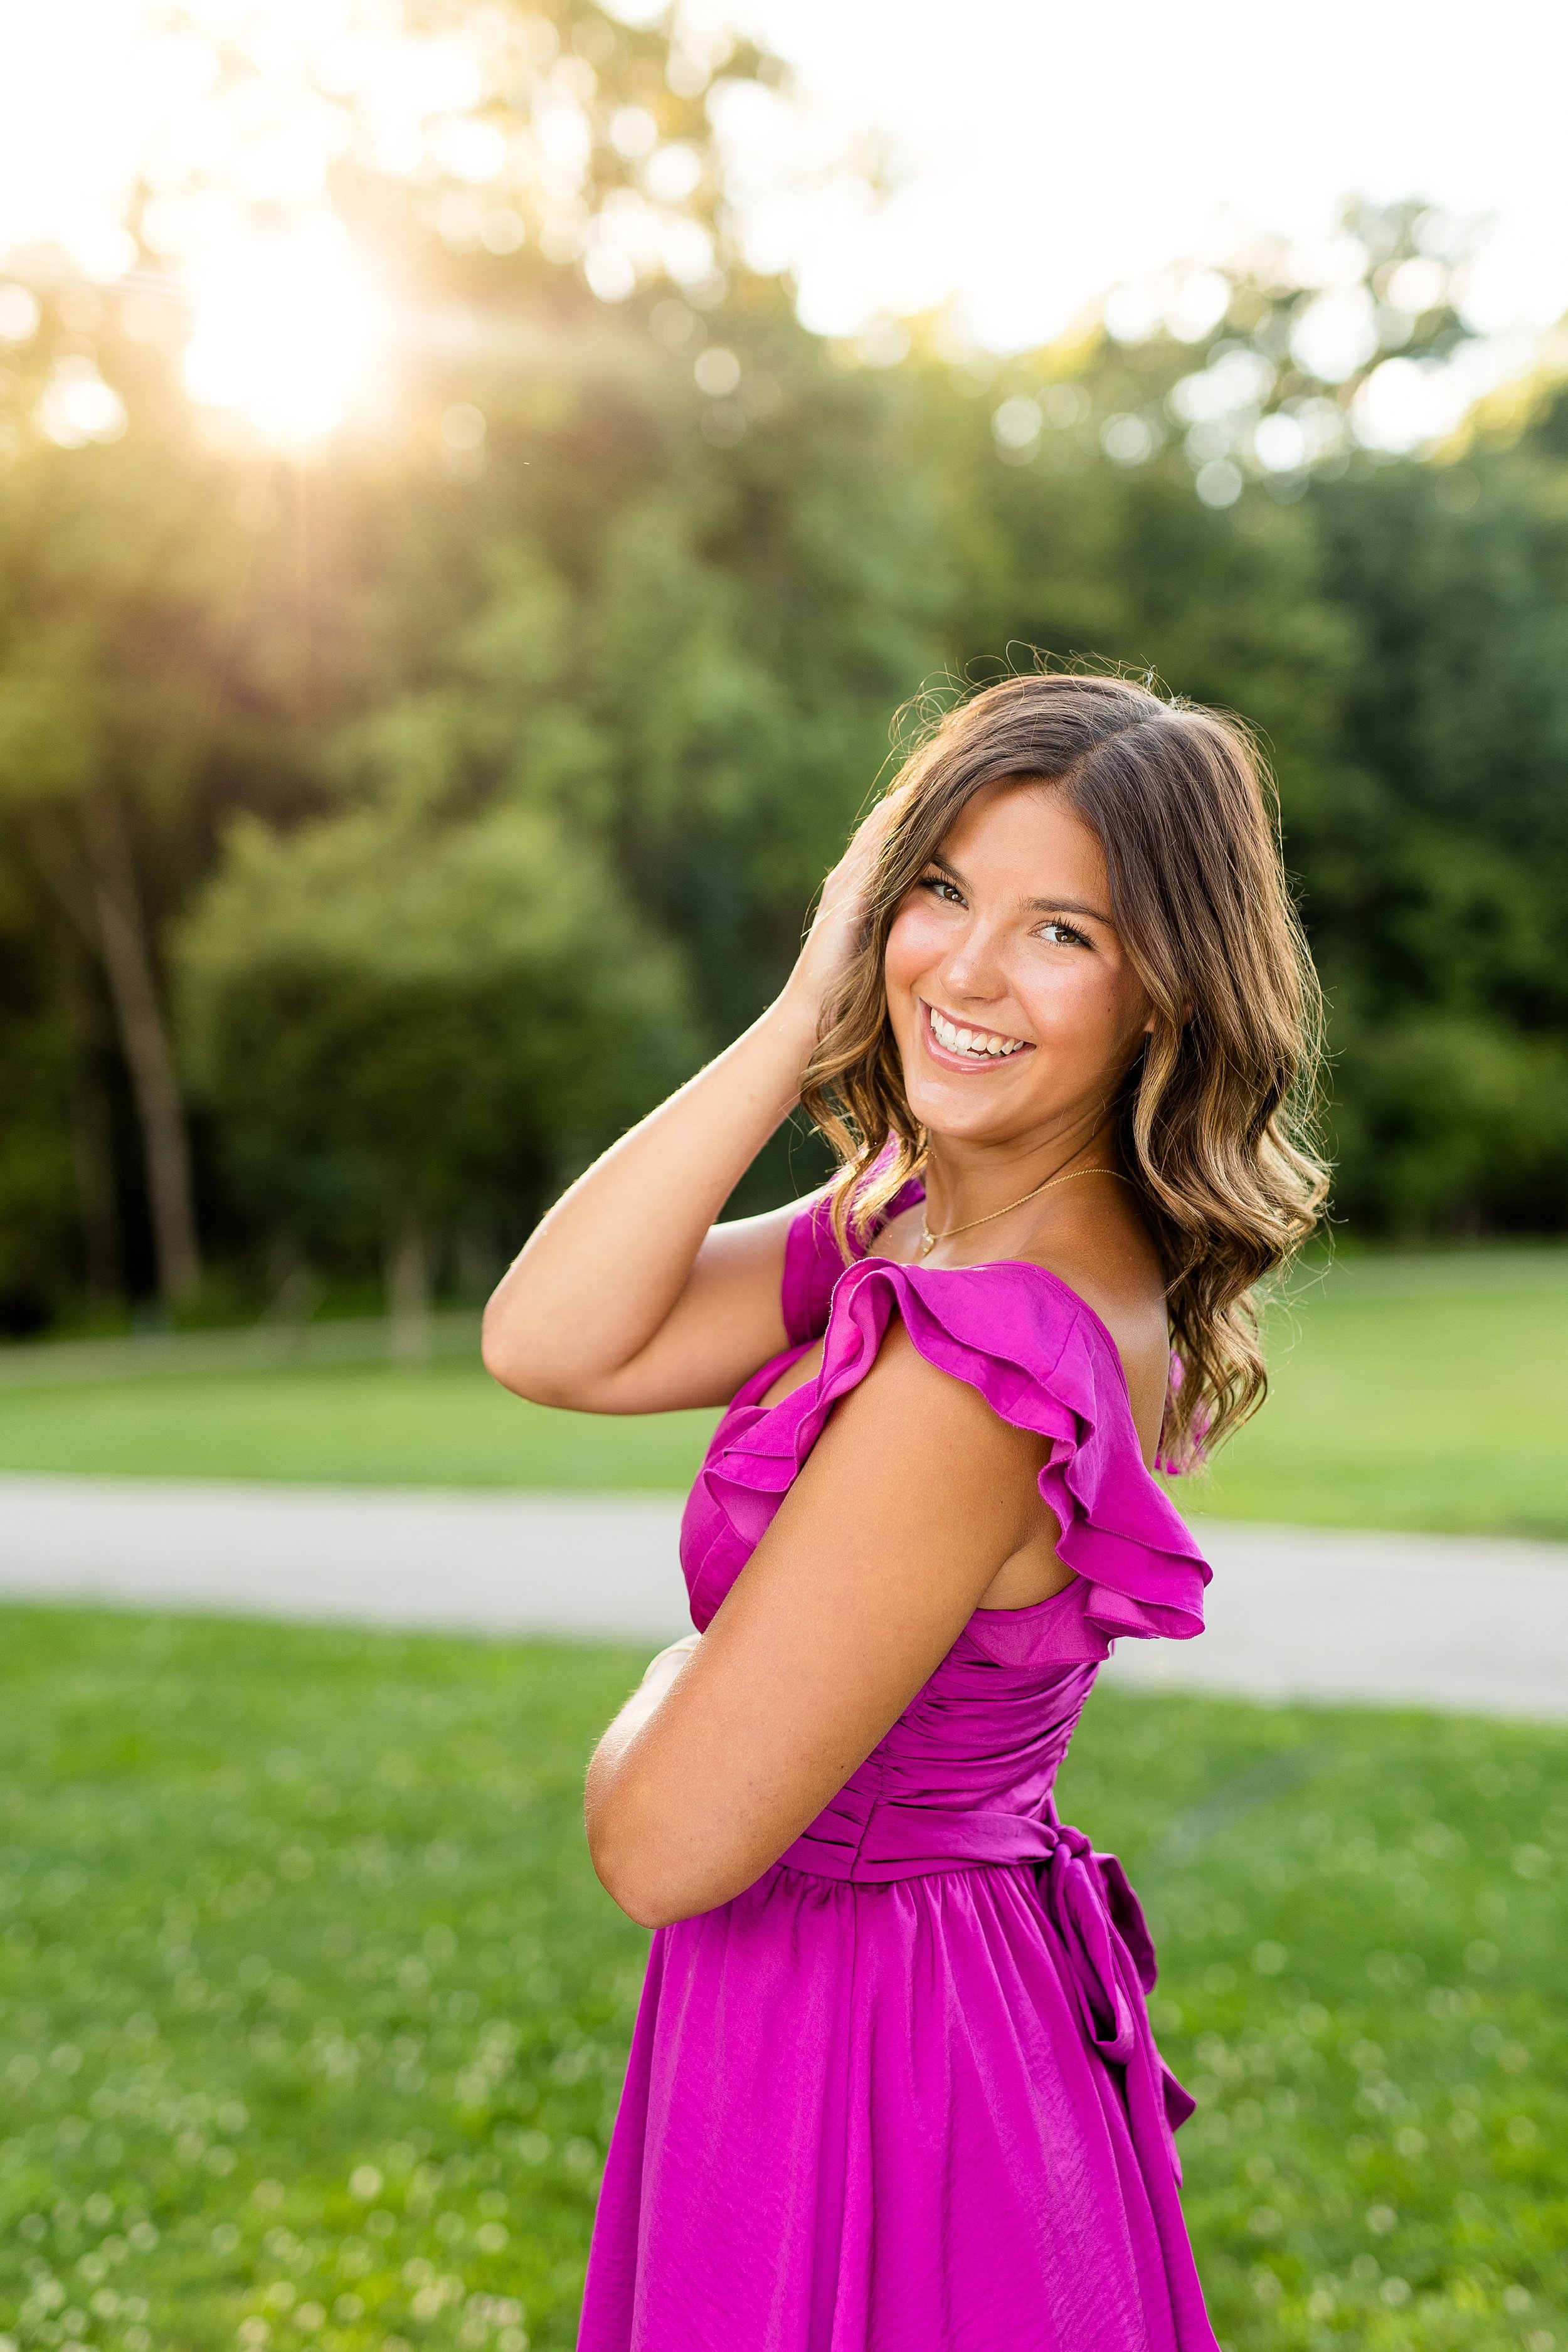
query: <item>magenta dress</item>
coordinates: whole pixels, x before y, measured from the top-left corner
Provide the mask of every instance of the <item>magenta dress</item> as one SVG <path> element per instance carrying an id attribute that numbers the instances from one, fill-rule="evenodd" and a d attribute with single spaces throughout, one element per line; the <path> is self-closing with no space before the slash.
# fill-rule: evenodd
<path id="1" fill-rule="evenodd" d="M 1142 1458 L 1119 1358 L 1104 1325 L 1059 1278 L 1024 1262 L 929 1271 L 871 1256 L 844 1269 L 819 1204 L 797 1217 L 788 1241 L 783 1306 L 793 1346 L 745 1383 L 718 1428 L 685 1513 L 680 1550 L 697 1628 L 710 1624 L 839 1399 L 863 1378 L 895 1313 L 927 1360 L 979 1390 L 1001 1417 L 1050 1442 L 1039 1484 L 1076 1581 L 1030 1609 L 977 1612 L 927 1685 L 828 1807 L 755 1884 L 724 1906 L 656 1932 L 602 2190 L 586 2281 L 578 2352 L 1216 2352 L 1179 2202 L 1173 2129 L 1193 2108 L 1158 2055 L 1145 2009 L 1155 1965 L 1141 1911 L 1118 1863 L 1057 1818 L 1052 1785 L 1100 1664 L 1116 1636 L 1185 1638 L 1200 1632 L 1207 1566 Z M 771 1409 L 756 1401 L 826 1328 L 822 1370 Z"/>

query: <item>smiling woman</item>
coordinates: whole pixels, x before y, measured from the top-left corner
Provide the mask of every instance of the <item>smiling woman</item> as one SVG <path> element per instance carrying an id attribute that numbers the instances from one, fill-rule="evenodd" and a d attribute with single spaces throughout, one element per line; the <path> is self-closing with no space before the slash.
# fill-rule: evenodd
<path id="1" fill-rule="evenodd" d="M 1144 2002 L 1154 1975 L 1147 1929 L 1120 1867 L 1056 1813 L 1056 1771 L 1112 1640 L 1198 1634 L 1208 1569 L 1151 1470 L 1243 1412 L 1262 1388 L 1246 1294 L 1312 1226 L 1323 1177 L 1290 1129 L 1290 1101 L 1312 1058 L 1314 999 L 1257 771 L 1240 731 L 1117 678 L 1013 677 L 952 712 L 864 824 L 829 879 L 794 976 L 755 1027 L 593 1168 L 550 1213 L 490 1302 L 485 1360 L 502 1381 L 534 1400 L 616 1413 L 726 1403 L 687 1509 L 680 1547 L 697 1632 L 658 1658 L 596 1749 L 586 1789 L 589 1845 L 603 1884 L 631 1916 L 658 1929 L 596 2225 L 579 2347 L 608 2352 L 1216 2352 L 1180 2211 L 1172 2133 L 1193 2105 L 1162 2064 Z M 713 1223 L 749 1160 L 798 1099 L 840 1150 L 839 1179 L 816 1201 L 737 1223 Z"/>
<path id="2" fill-rule="evenodd" d="M 1012 678 L 961 706 L 917 752 L 884 805 L 883 839 L 866 897 L 863 937 L 847 964 L 801 1097 L 841 1156 L 833 1216 L 841 1244 L 854 1222 L 863 1240 L 900 1189 L 921 1171 L 944 1224 L 1014 1164 L 1044 1179 L 1042 1115 L 1059 1170 L 1076 1169 L 1089 1145 L 1136 1189 L 1140 1217 L 1156 1248 L 1180 1373 L 1165 1401 L 1164 1457 L 1185 1465 L 1201 1435 L 1216 1444 L 1255 1409 L 1266 1384 L 1251 1294 L 1312 1231 L 1326 1184 L 1308 1141 L 1321 1011 L 1316 979 L 1287 889 L 1253 750 L 1235 725 L 1116 677 Z"/>

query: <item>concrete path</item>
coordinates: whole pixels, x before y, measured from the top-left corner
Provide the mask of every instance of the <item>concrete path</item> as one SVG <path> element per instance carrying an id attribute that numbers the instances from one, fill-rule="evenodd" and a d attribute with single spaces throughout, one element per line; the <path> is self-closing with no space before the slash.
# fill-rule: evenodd
<path id="1" fill-rule="evenodd" d="M 1279 1527 L 1212 1520 L 1193 1523 L 1215 1573 L 1207 1596 L 1206 1632 L 1190 1643 L 1124 1642 L 1106 1672 L 1125 1685 L 1235 1693 L 1262 1699 L 1303 1699 L 1393 1704 L 1568 1720 L 1568 1546 L 1497 1538 Z"/>
<path id="2" fill-rule="evenodd" d="M 0 1477 L 0 1596 L 492 1633 L 542 1633 L 655 1641 L 689 1630 L 675 1549 L 681 1504 L 675 1496 L 504 1493 L 15 1476 Z M 1209 1520 L 1197 1530 L 1215 1570 L 1206 1635 L 1192 1643 L 1124 1643 L 1107 1672 L 1123 1685 L 1282 1698 L 1395 1703 L 1568 1719 L 1568 1545 L 1264 1527 Z"/>
<path id="3" fill-rule="evenodd" d="M 605 1496 L 414 1488 L 308 1486 L 255 1482 L 133 1480 L 0 1475 L 0 1596 L 109 1601 L 127 1605 L 431 1629 L 666 1639 L 691 1630 L 676 1553 L 681 1499 L 665 1495 Z"/>

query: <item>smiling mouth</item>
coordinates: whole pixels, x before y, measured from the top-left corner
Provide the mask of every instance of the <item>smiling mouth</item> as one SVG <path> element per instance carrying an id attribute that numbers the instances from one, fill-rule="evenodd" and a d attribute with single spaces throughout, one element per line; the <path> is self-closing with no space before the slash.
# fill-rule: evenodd
<path id="1" fill-rule="evenodd" d="M 930 1038 L 948 1055 L 978 1066 L 987 1066 L 1034 1049 L 1030 1042 L 953 1020 L 922 999 L 922 1008 Z"/>

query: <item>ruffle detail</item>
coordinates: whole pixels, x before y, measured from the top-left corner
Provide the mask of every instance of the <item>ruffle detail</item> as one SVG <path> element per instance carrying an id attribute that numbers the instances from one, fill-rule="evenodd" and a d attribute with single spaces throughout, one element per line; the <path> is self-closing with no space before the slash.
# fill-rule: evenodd
<path id="1" fill-rule="evenodd" d="M 827 1324 L 834 1289 L 847 1267 L 833 1233 L 830 1202 L 826 1193 L 819 1193 L 804 1205 L 787 1231 L 781 1293 L 782 1316 L 792 1345 L 803 1346 L 821 1336 Z M 913 1178 L 888 1202 L 878 1226 L 879 1234 L 889 1221 L 923 1196 L 923 1185 Z M 852 1262 L 863 1260 L 867 1253 L 851 1231 L 848 1239 Z"/>
<path id="2" fill-rule="evenodd" d="M 1063 1619 L 1077 1617 L 1094 1640 L 1085 1654 L 1103 1656 L 1117 1637 L 1189 1639 L 1203 1631 L 1203 1593 L 1211 1573 L 1184 1524 L 1142 1461 L 1119 1355 L 1106 1328 L 1074 1291 L 1047 1270 L 1020 1260 L 931 1271 L 868 1256 L 835 1276 L 820 1372 L 773 1408 L 740 1404 L 719 1432 L 700 1482 L 749 1554 L 770 1523 L 837 1402 L 867 1375 L 895 1312 L 925 1360 L 977 1390 L 1001 1418 L 1046 1440 L 1051 1450 L 1038 1480 L 1041 1496 L 1059 1524 L 1058 1553 L 1080 1582 L 1029 1612 L 977 1612 L 969 1627 L 984 1647 L 988 1622 L 1019 1632 L 1026 1618 L 1050 1623 L 1049 1654 L 1062 1658 Z M 693 1621 L 705 1625 L 724 1596 L 693 1579 Z M 794 1229 L 808 1228 L 826 1207 L 817 1203 Z"/>

